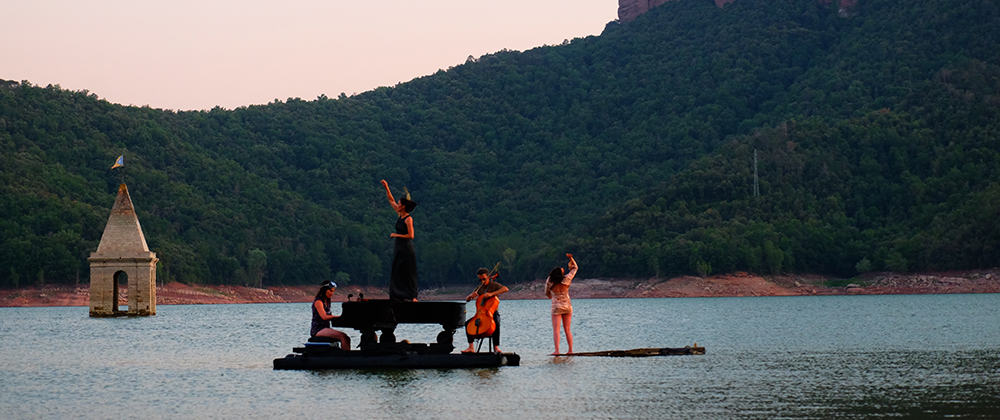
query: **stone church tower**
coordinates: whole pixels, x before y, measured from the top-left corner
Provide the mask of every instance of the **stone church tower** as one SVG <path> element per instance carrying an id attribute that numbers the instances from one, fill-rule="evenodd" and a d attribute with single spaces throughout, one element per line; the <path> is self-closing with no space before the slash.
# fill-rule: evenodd
<path id="1" fill-rule="evenodd" d="M 97 250 L 88 259 L 90 266 L 90 317 L 133 316 L 156 315 L 155 281 L 157 256 L 149 250 L 126 186 L 123 182 L 119 187 L 117 196 Z M 118 309 L 118 291 L 120 283 L 126 281 L 128 309 L 125 313 Z"/>

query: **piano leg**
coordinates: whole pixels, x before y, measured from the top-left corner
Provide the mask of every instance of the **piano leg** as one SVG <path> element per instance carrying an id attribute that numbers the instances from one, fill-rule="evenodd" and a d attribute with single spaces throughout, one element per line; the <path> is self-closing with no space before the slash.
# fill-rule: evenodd
<path id="1" fill-rule="evenodd" d="M 437 340 L 436 340 L 438 344 L 452 346 L 453 344 L 453 337 L 455 333 L 454 329 L 448 330 L 450 329 L 446 329 L 437 335 Z"/>
<path id="2" fill-rule="evenodd" d="M 366 330 L 361 330 L 360 346 L 362 350 L 370 348 L 374 348 L 377 343 L 377 336 L 374 330 L 364 329 Z"/>
<path id="3" fill-rule="evenodd" d="M 385 329 L 381 330 L 381 335 L 378 343 L 385 345 L 386 344 L 395 344 L 396 340 L 394 333 L 394 328 L 389 329 Z"/>

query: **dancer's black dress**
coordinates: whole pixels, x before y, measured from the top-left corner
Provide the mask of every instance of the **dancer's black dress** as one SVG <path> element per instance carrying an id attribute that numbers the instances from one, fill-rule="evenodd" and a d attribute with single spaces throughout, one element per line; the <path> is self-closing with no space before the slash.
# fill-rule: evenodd
<path id="1" fill-rule="evenodd" d="M 391 277 L 389 291 L 390 299 L 395 300 L 411 301 L 417 297 L 417 271 L 414 247 L 412 239 L 395 237 L 394 255 L 391 272 Z M 407 215 L 406 217 L 402 217 L 397 220 L 395 227 L 398 234 L 405 235 L 409 233 L 405 220 L 411 216 Z"/>

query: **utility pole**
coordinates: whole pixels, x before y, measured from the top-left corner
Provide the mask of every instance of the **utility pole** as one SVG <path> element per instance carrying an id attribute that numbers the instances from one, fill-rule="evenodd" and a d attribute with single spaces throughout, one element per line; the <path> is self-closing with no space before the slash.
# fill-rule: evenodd
<path id="1" fill-rule="evenodd" d="M 753 193 L 754 198 L 760 197 L 759 196 L 758 171 L 758 163 L 757 150 L 755 147 L 754 151 L 753 168 L 754 172 Z"/>

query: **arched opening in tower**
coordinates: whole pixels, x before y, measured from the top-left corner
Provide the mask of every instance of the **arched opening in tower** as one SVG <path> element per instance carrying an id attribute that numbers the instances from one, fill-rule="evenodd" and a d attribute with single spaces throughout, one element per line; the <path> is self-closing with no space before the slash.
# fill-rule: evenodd
<path id="1" fill-rule="evenodd" d="M 127 313 L 128 309 L 128 274 L 124 271 L 117 271 L 113 277 L 113 289 L 114 301 L 112 310 L 115 315 Z"/>

